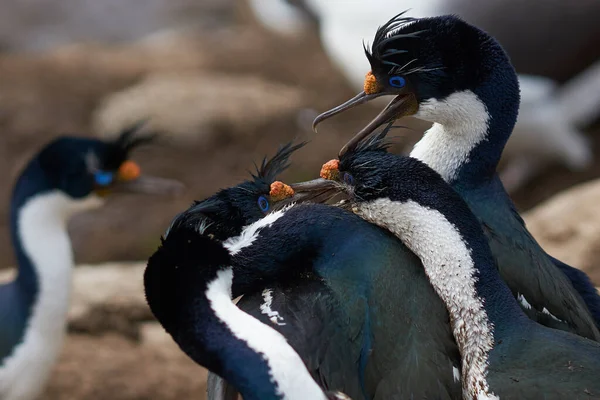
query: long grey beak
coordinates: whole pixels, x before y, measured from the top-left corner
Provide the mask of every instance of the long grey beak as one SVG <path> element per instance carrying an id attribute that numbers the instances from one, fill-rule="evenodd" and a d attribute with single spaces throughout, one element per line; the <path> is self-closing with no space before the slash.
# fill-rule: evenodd
<path id="1" fill-rule="evenodd" d="M 180 181 L 146 175 L 142 175 L 133 180 L 116 183 L 113 189 L 114 191 L 123 192 L 147 194 L 159 195 L 176 196 L 181 195 L 185 190 L 185 186 Z"/>
<path id="2" fill-rule="evenodd" d="M 291 200 L 299 203 L 301 202 L 324 203 L 339 195 L 343 195 L 345 192 L 342 185 L 334 181 L 321 178 L 317 179 L 293 184 L 289 185 L 294 189 L 295 193 Z"/>
<path id="3" fill-rule="evenodd" d="M 360 105 L 370 101 L 374 99 L 389 94 L 384 92 L 371 94 L 367 94 L 363 91 L 361 92 L 351 99 L 342 104 L 335 107 L 317 116 L 313 122 L 312 127 L 313 131 L 317 133 L 317 127 L 321 122 L 334 116 L 342 112 Z"/>

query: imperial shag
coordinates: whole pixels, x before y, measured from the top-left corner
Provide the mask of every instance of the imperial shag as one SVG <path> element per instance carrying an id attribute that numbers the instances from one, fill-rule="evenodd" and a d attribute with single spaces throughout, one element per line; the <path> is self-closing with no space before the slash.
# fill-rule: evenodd
<path id="1" fill-rule="evenodd" d="M 345 205 L 363 218 L 392 232 L 420 258 L 430 282 L 447 307 L 455 338 L 461 351 L 462 363 L 462 387 L 464 399 L 584 399 L 600 397 L 600 382 L 597 378 L 597 372 L 600 367 L 600 344 L 577 335 L 543 326 L 526 317 L 509 289 L 498 273 L 494 258 L 480 224 L 462 198 L 434 171 L 421 161 L 413 158 L 388 154 L 378 137 L 344 154 L 337 163 L 328 163 L 324 173 L 338 182 L 338 188 L 347 194 L 349 200 Z"/>
<path id="2" fill-rule="evenodd" d="M 0 399 L 5 400 L 27 400 L 36 398 L 42 391 L 60 349 L 64 335 L 71 288 L 72 253 L 66 225 L 71 215 L 102 205 L 102 198 L 110 192 L 124 190 L 151 193 L 168 193 L 181 188 L 178 182 L 141 175 L 138 165 L 127 159 L 130 152 L 136 146 L 149 140 L 149 137 L 134 137 L 136 127 L 123 133 L 118 139 L 108 142 L 93 139 L 73 137 L 61 137 L 48 144 L 29 162 L 15 184 L 11 202 L 10 227 L 18 265 L 18 274 L 15 280 L 0 286 Z"/>
<path id="3" fill-rule="evenodd" d="M 551 325 L 562 324 L 564 328 L 597 341 L 600 337 L 596 324 L 600 325 L 600 297 L 586 274 L 549 256 L 530 234 L 496 174 L 498 160 L 514 126 L 519 105 L 519 91 L 516 74 L 502 48 L 492 37 L 454 16 L 417 19 L 405 18 L 402 14 L 393 18 L 377 31 L 371 49 L 365 50 L 372 69 L 366 76 L 363 92 L 347 102 L 317 117 L 314 126 L 326 119 L 345 110 L 384 95 L 397 95 L 376 118 L 364 128 L 340 151 L 341 155 L 383 124 L 409 114 L 435 123 L 415 146 L 410 156 L 424 162 L 438 172 L 463 198 L 480 221 L 498 263 L 501 275 L 522 305 L 546 314 Z"/>
<path id="4" fill-rule="evenodd" d="M 599 50 L 589 51 L 590 40 L 600 34 L 600 28 L 595 31 L 585 24 L 592 20 L 585 13 L 599 13 L 600 5 L 592 2 L 563 3 L 560 7 L 550 3 L 526 3 L 516 0 L 489 0 L 482 2 L 455 0 L 372 0 L 368 2 L 341 0 L 250 0 L 249 4 L 260 22 L 274 32 L 301 36 L 317 25 L 324 52 L 352 86 L 358 90 L 363 89 L 364 75 L 369 66 L 361 44 L 363 39 L 371 36 L 393 9 L 409 9 L 413 17 L 428 17 L 457 13 L 468 22 L 499 34 L 499 42 L 508 47 L 508 52 L 521 70 L 540 75 L 519 75 L 521 103 L 516 125 L 503 153 L 504 166 L 500 172 L 500 176 L 509 193 L 525 183 L 551 163 L 560 163 L 572 170 L 583 170 L 593 163 L 593 148 L 580 128 L 591 125 L 599 115 L 600 97 L 600 62 L 583 72 L 579 73 L 600 55 Z M 578 18 L 561 19 L 561 28 L 567 35 L 554 32 L 551 21 L 576 10 Z M 553 68 L 571 71 L 560 78 L 561 84 L 556 81 L 557 75 Z M 535 57 L 530 56 L 531 50 L 544 46 L 544 52 L 537 52 Z M 502 7 L 502 18 L 496 18 L 498 6 Z M 536 13 L 523 14 L 534 8 Z M 545 47 L 546 40 L 553 41 Z"/>
<path id="5" fill-rule="evenodd" d="M 354 399 L 426 398 L 460 399 L 460 356 L 452 335 L 447 311 L 431 286 L 417 257 L 391 234 L 342 209 L 316 204 L 292 205 L 294 201 L 313 199 L 301 194 L 280 201 L 284 208 L 268 200 L 269 186 L 274 187 L 272 177 L 266 180 L 263 192 L 256 191 L 253 180 L 228 189 L 192 207 L 175 218 L 160 248 L 150 259 L 145 276 L 147 299 L 155 315 L 186 354 L 222 377 L 236 389 L 229 388 L 213 376 L 210 380 L 209 399 L 234 399 L 238 390 L 245 398 L 309 398 L 304 390 L 293 391 L 295 374 L 287 372 L 296 368 L 306 369 L 320 388 L 344 392 Z M 215 314 L 218 310 L 206 306 L 208 290 L 218 273 L 227 274 L 226 287 L 232 286 L 232 297 L 243 295 L 238 308 L 280 333 L 300 357 L 305 367 L 299 367 L 295 358 L 283 359 L 288 350 L 279 351 L 280 339 L 269 339 L 266 349 L 245 340 L 252 326 L 242 327 Z M 199 246 L 201 235 L 223 243 L 231 258 L 224 266 L 207 265 L 209 246 Z M 260 198 L 266 196 L 272 210 L 265 215 Z M 307 379 L 302 378 L 307 390 L 318 392 Z M 229 292 L 221 301 L 230 308 Z M 273 338 L 273 333 L 265 333 L 265 338 Z M 423 312 L 422 305 L 427 303 L 427 313 Z M 241 322 L 248 316 L 239 316 Z"/>

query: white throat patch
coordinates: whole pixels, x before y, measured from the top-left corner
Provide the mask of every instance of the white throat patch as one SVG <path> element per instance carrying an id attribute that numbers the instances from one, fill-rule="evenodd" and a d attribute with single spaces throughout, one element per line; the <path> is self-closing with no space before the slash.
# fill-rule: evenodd
<path id="1" fill-rule="evenodd" d="M 491 391 L 487 382 L 488 356 L 493 346 L 492 326 L 483 307 L 483 301 L 477 294 L 475 288 L 475 269 L 470 249 L 466 245 L 456 227 L 452 224 L 438 211 L 424 207 L 413 201 L 395 202 L 384 197 L 374 201 L 356 204 L 353 211 L 364 219 L 388 230 L 393 233 L 420 258 L 429 279 L 436 292 L 445 304 L 451 317 L 452 329 L 462 357 L 463 394 L 466 399 L 498 399 Z"/>
<path id="2" fill-rule="evenodd" d="M 61 192 L 56 191 L 33 197 L 21 207 L 18 217 L 18 234 L 24 250 L 36 271 L 39 284 L 39 291 L 28 322 L 23 340 L 5 360 L 0 368 L 0 399 L 5 400 L 18 400 L 35 398 L 40 394 L 48 378 L 51 369 L 61 349 L 70 298 L 73 261 L 71 246 L 66 227 L 68 219 L 74 213 L 99 206 L 102 201 L 97 197 L 89 197 L 79 200 L 74 200 Z"/>
<path id="3" fill-rule="evenodd" d="M 422 161 L 435 170 L 448 182 L 454 180 L 460 167 L 467 162 L 471 150 L 487 137 L 490 116 L 484 104 L 473 91 L 466 91 L 454 93 L 442 101 L 431 99 L 420 104 L 418 113 L 414 117 L 435 123 L 424 135 L 422 139 L 414 146 L 410 156 Z"/>
<path id="4" fill-rule="evenodd" d="M 247 343 L 254 351 L 263 355 L 269 366 L 272 382 L 277 385 L 277 393 L 289 400 L 303 400 L 308 399 L 327 400 L 323 391 L 312 378 L 301 358 L 287 342 L 283 335 L 238 308 L 231 300 L 231 290 L 233 275 L 232 267 L 218 272 L 216 279 L 209 284 L 205 294 L 216 316 L 225 324 L 235 337 Z"/>

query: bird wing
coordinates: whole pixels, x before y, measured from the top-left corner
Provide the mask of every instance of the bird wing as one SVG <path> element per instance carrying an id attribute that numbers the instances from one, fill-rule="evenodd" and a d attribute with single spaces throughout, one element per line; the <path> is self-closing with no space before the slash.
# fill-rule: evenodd
<path id="1" fill-rule="evenodd" d="M 350 327 L 360 329 L 363 354 L 357 366 L 368 398 L 379 399 L 431 398 L 440 399 L 455 399 L 461 397 L 460 372 L 460 355 L 452 334 L 448 313 L 444 304 L 435 292 L 428 279 L 420 260 L 392 234 L 384 230 L 371 225 L 360 230 L 360 234 L 343 237 L 344 244 L 327 263 L 326 268 L 316 264 L 315 269 L 323 276 L 331 290 L 345 307 L 348 320 L 357 320 Z"/>
<path id="2" fill-rule="evenodd" d="M 503 200 L 499 195 L 491 205 L 489 201 L 483 202 L 470 202 L 469 204 L 480 220 L 497 263 L 499 271 L 503 279 L 520 302 L 524 310 L 532 319 L 555 328 L 566 330 L 594 340 L 600 340 L 600 333 L 584 301 L 564 272 L 556 266 L 552 259 L 543 250 L 527 230 L 523 221 L 507 195 Z M 485 203 L 485 209 L 476 209 Z"/>
<path id="3" fill-rule="evenodd" d="M 494 393 L 502 399 L 537 399 L 541 398 L 551 400 L 600 398 L 600 383 L 597 372 L 600 367 L 600 343 L 596 342 L 562 331 L 548 329 L 536 324 L 523 325 L 501 344 L 497 345 L 492 353 L 489 365 L 488 382 Z"/>
<path id="4" fill-rule="evenodd" d="M 460 372 L 460 356 L 452 335 L 448 314 L 443 303 L 435 293 L 426 276 L 419 259 L 391 234 L 357 218 L 359 226 L 351 226 L 337 237 L 338 243 L 332 247 L 329 256 L 314 262 L 302 275 L 268 284 L 252 293 L 246 293 L 238 304 L 241 309 L 283 334 L 304 361 L 315 380 L 325 389 L 342 391 L 354 399 L 434 398 L 439 399 L 455 399 L 461 397 Z"/>
<path id="5" fill-rule="evenodd" d="M 568 278 L 575 289 L 582 297 L 593 317 L 597 326 L 600 328 L 600 296 L 597 290 L 592 283 L 588 275 L 584 272 L 576 268 L 572 267 L 549 255 L 547 255 L 549 259 L 551 259 L 555 266 L 561 270 Z"/>

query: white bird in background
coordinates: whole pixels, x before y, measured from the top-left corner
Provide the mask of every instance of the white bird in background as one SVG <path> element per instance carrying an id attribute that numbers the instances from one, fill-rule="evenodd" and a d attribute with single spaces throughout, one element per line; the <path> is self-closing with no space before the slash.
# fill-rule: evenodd
<path id="1" fill-rule="evenodd" d="M 504 152 L 505 165 L 500 174 L 507 190 L 512 193 L 552 163 L 561 163 L 573 170 L 583 170 L 593 162 L 593 154 L 590 143 L 579 128 L 588 125 L 600 115 L 600 61 L 562 85 L 547 77 L 520 74 L 519 79 L 521 87 L 521 105 L 516 126 Z M 410 1 L 385 0 L 248 0 L 257 19 L 270 30 L 287 36 L 300 36 L 310 28 L 312 22 L 317 22 L 322 44 L 328 56 L 340 70 L 355 90 L 359 91 L 363 89 L 364 78 L 370 67 L 362 46 L 372 38 L 377 28 L 393 14 L 409 8 L 410 17 L 421 17 L 434 16 L 457 12 L 453 3 L 457 1 L 431 0 Z M 482 8 L 466 21 L 477 24 L 476 13 L 485 13 L 486 9 Z"/>

